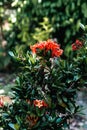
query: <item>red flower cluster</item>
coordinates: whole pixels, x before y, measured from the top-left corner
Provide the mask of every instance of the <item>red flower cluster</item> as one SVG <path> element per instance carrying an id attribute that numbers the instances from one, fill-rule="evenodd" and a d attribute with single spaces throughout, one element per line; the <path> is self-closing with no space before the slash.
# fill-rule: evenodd
<path id="1" fill-rule="evenodd" d="M 83 44 L 80 40 L 76 40 L 75 43 L 72 44 L 72 50 L 74 51 L 80 49 L 83 45 Z"/>
<path id="2" fill-rule="evenodd" d="M 51 51 L 52 54 L 50 55 L 53 57 L 60 57 L 61 54 L 62 56 L 63 51 L 64 50 L 60 49 L 60 45 L 53 41 L 49 39 L 49 40 L 38 43 L 32 46 L 30 46 L 31 49 L 33 53 L 38 53 L 38 50 L 43 50 L 44 52 L 45 55 L 48 51 Z"/>
<path id="3" fill-rule="evenodd" d="M 34 106 L 37 106 L 39 108 L 44 107 L 48 107 L 48 105 L 45 101 L 36 99 L 36 100 L 33 101 Z"/>

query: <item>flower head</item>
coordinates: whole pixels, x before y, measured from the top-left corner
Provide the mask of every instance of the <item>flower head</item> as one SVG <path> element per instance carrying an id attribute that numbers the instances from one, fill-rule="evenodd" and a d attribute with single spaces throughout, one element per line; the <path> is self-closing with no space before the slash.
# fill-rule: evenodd
<path id="1" fill-rule="evenodd" d="M 33 101 L 34 106 L 37 106 L 39 108 L 44 107 L 48 107 L 48 104 L 43 100 L 39 100 L 37 99 Z"/>
<path id="2" fill-rule="evenodd" d="M 80 49 L 83 45 L 83 43 L 79 40 L 78 39 L 75 41 L 76 42 L 72 44 L 72 50 L 74 51 Z"/>
<path id="3" fill-rule="evenodd" d="M 51 51 L 51 57 L 60 57 L 62 55 L 63 51 L 64 50 L 60 49 L 60 45 L 53 41 L 49 39 L 49 40 L 38 43 L 34 44 L 36 45 L 30 46 L 30 47 L 32 51 L 32 53 L 38 53 L 38 51 L 43 51 L 44 53 L 42 54 L 47 55 L 45 54 L 49 51 Z"/>

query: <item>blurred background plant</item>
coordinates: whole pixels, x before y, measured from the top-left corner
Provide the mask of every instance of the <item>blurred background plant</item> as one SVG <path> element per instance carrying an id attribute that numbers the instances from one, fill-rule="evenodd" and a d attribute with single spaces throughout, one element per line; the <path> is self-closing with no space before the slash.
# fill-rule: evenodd
<path id="1" fill-rule="evenodd" d="M 53 1 L 47 0 L 19 0 L 21 1 L 16 0 L 12 1 L 13 0 L 1 0 L 0 3 L 0 59 L 1 63 L 0 64 L 0 68 L 2 68 L 6 66 L 10 63 L 10 58 L 8 55 L 8 51 L 15 47 L 19 51 L 24 49 L 25 50 L 29 45 L 39 41 L 42 40 L 48 39 L 48 37 L 51 38 L 56 38 L 60 44 L 64 44 L 62 45 L 64 46 L 71 43 L 78 37 L 81 35 L 81 31 L 79 31 L 79 24 L 80 22 L 86 25 L 87 17 L 87 4 L 86 0 L 76 0 L 78 1 L 72 0 L 66 0 L 66 2 L 63 0 L 57 0 Z M 4 61 L 3 59 L 4 57 Z"/>

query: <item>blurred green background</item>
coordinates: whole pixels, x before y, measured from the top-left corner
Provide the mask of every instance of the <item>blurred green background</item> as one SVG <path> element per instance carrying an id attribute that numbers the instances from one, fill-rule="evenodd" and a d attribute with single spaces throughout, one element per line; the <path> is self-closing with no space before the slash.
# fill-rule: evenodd
<path id="1" fill-rule="evenodd" d="M 9 54 L 8 55 L 9 50 L 15 49 L 20 55 L 26 51 L 28 48 L 29 50 L 29 45 L 42 40 L 47 40 L 48 38 L 52 38 L 57 40 L 62 46 L 63 47 L 68 44 L 71 44 L 76 38 L 80 37 L 81 33 L 81 31 L 79 31 L 79 23 L 86 25 L 87 17 L 87 1 L 85 0 L 0 0 L 0 70 L 7 69 L 9 68 L 9 66 L 12 68 L 11 60 Z"/>

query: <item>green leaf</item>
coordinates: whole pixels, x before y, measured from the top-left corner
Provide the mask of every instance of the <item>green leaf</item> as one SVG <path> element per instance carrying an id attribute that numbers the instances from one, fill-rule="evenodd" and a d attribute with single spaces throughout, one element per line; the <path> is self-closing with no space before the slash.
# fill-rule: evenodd
<path id="1" fill-rule="evenodd" d="M 49 116 L 48 121 L 52 123 L 53 122 L 55 121 L 55 117 Z"/>
<path id="2" fill-rule="evenodd" d="M 83 3 L 82 6 L 82 12 L 85 18 L 87 18 L 87 3 Z"/>
<path id="3" fill-rule="evenodd" d="M 16 122 L 15 126 L 14 124 L 15 130 L 19 130 L 19 126 L 20 127 Z"/>
<path id="4" fill-rule="evenodd" d="M 81 76 L 79 75 L 75 75 L 74 77 L 74 81 L 78 81 L 76 80 L 80 79 Z"/>
<path id="5" fill-rule="evenodd" d="M 11 57 L 14 57 L 15 56 L 13 52 L 11 51 L 8 52 Z"/>
<path id="6" fill-rule="evenodd" d="M 56 123 L 60 123 L 62 120 L 62 118 L 58 118 L 56 121 Z"/>
<path id="7" fill-rule="evenodd" d="M 17 123 L 15 124 L 10 123 L 8 124 L 10 127 L 11 128 L 14 130 L 19 130 L 19 125 Z"/>
<path id="8" fill-rule="evenodd" d="M 15 128 L 14 124 L 11 123 L 7 124 L 11 127 L 10 128 L 14 129 L 12 130 L 18 130 L 16 129 Z"/>
<path id="9" fill-rule="evenodd" d="M 79 25 L 81 28 L 81 29 L 85 31 L 85 26 L 81 23 L 79 23 Z"/>

